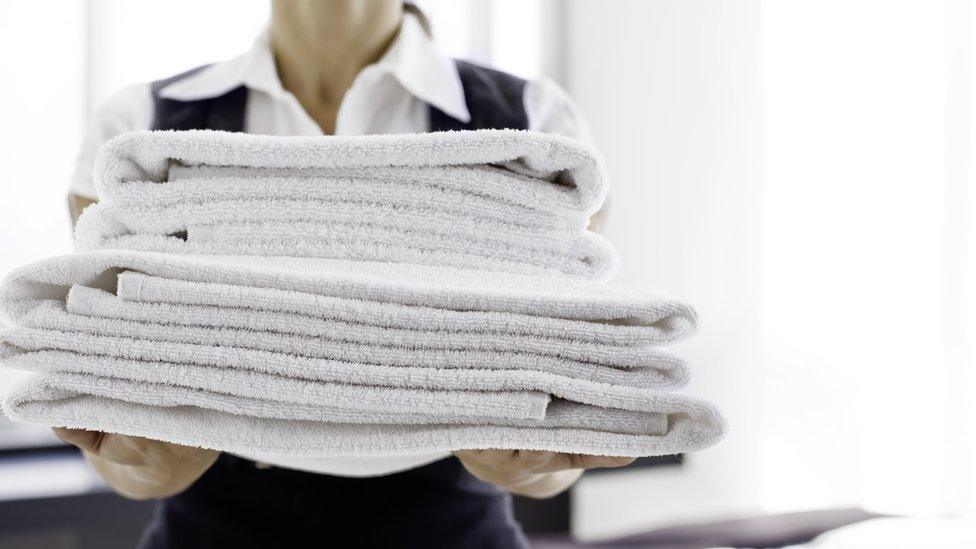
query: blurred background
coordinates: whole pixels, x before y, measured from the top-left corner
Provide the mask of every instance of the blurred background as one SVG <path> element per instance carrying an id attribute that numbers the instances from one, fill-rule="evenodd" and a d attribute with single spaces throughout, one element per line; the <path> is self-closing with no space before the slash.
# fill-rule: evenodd
<path id="1" fill-rule="evenodd" d="M 674 460 L 585 476 L 566 498 L 522 512 L 545 515 L 549 530 L 568 528 L 581 539 L 614 537 L 664 526 L 771 513 L 852 507 L 899 515 L 968 517 L 976 510 L 976 376 L 973 372 L 976 312 L 976 81 L 976 8 L 965 0 L 430 0 L 421 3 L 444 50 L 527 77 L 548 76 L 562 85 L 579 104 L 608 163 L 612 187 L 605 233 L 622 253 L 621 281 L 657 285 L 696 304 L 705 320 L 701 333 L 678 348 L 695 365 L 691 391 L 717 402 L 732 424 L 731 436 L 716 448 Z M 269 10 L 265 0 L 4 0 L 0 6 L 0 273 L 35 259 L 72 250 L 65 194 L 81 138 L 94 109 L 129 83 L 152 80 L 244 52 L 265 24 Z M 20 540 L 22 547 L 81 547 L 76 523 L 86 499 L 105 491 L 75 454 L 60 450 L 48 432 L 0 423 L 0 540 Z M 117 501 L 109 522 L 119 535 L 140 529 L 144 505 Z M 34 546 L 31 535 L 40 527 L 48 537 Z M 50 518 L 37 522 L 41 504 Z"/>

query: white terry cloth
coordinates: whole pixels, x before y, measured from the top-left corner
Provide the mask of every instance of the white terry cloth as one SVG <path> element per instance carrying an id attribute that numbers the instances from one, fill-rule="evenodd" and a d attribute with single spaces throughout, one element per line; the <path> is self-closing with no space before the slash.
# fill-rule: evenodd
<path id="1" fill-rule="evenodd" d="M 630 456 L 662 455 L 701 449 L 718 441 L 724 428 L 713 406 L 681 394 L 647 392 L 642 406 L 648 411 L 630 419 L 642 427 L 641 433 L 605 431 L 602 427 L 628 430 L 616 411 L 590 407 L 584 409 L 557 400 L 546 405 L 546 418 L 514 418 L 440 421 L 438 416 L 414 418 L 406 414 L 387 413 L 388 408 L 355 410 L 253 398 L 168 384 L 61 372 L 53 374 L 37 373 L 26 378 L 9 390 L 3 402 L 4 412 L 14 420 L 75 428 L 83 428 L 155 439 L 258 457 L 273 463 L 280 459 L 368 456 L 373 457 L 427 455 L 469 448 L 497 448 Z M 368 404 L 376 401 L 375 387 L 354 387 Z M 153 372 L 158 365 L 130 369 L 139 372 Z M 392 393 L 409 400 L 406 389 L 393 389 Z M 65 357 L 65 364 L 79 364 L 70 357 Z M 108 367 L 104 360 L 94 368 Z"/>
<path id="2" fill-rule="evenodd" d="M 139 181 L 123 183 L 124 193 L 107 194 L 102 200 L 134 211 L 152 213 L 186 204 L 194 205 L 201 211 L 208 204 L 213 215 L 232 215 L 222 211 L 215 205 L 248 203 L 265 204 L 275 200 L 289 201 L 297 204 L 329 205 L 339 210 L 368 206 L 384 206 L 389 211 L 406 211 L 425 215 L 435 220 L 438 214 L 470 222 L 492 223 L 494 227 L 524 227 L 555 230 L 580 227 L 585 218 L 581 212 L 555 212 L 545 203 L 532 207 L 446 187 L 454 180 L 487 179 L 486 186 L 493 184 L 500 188 L 503 182 L 516 189 L 528 186 L 524 178 L 496 168 L 486 172 L 486 168 L 383 168 L 359 169 L 352 172 L 343 171 L 330 175 L 311 170 L 300 170 L 286 176 L 262 176 L 256 175 L 212 176 L 216 169 L 190 172 L 201 174 L 200 178 L 168 179 L 161 182 Z M 181 170 L 183 178 L 188 170 Z"/>
<path id="3" fill-rule="evenodd" d="M 471 344 L 466 344 L 463 334 L 444 334 L 434 331 L 407 331 L 406 337 L 393 344 L 376 341 L 350 341 L 333 332 L 311 337 L 286 333 L 183 325 L 160 318 L 142 321 L 97 317 L 68 313 L 62 303 L 51 300 L 42 303 L 19 320 L 21 327 L 42 330 L 50 345 L 63 350 L 82 349 L 90 350 L 107 335 L 126 357 L 138 352 L 139 359 L 195 362 L 205 359 L 228 367 L 245 365 L 254 361 L 271 361 L 278 364 L 314 364 L 301 359 L 321 359 L 335 364 L 358 365 L 360 375 L 374 365 L 386 368 L 420 368 L 419 375 L 426 369 L 444 369 L 446 376 L 456 376 L 451 370 L 491 370 L 497 375 L 518 377 L 523 372 L 543 373 L 560 377 L 584 379 L 595 382 L 650 388 L 672 388 L 682 386 L 688 379 L 687 367 L 683 360 L 663 350 L 641 347 L 594 347 L 593 353 L 579 352 L 575 358 L 567 358 L 557 343 L 544 341 L 534 349 L 526 349 L 515 341 L 530 343 L 534 338 L 509 338 L 513 344 L 504 347 L 493 337 L 470 336 Z M 106 303 L 111 308 L 125 302 L 100 290 L 76 287 L 69 293 L 69 301 L 83 289 L 98 296 L 90 301 Z M 357 339 L 365 339 L 352 323 L 345 327 Z M 443 339 L 455 340 L 446 345 Z"/>
<path id="4" fill-rule="evenodd" d="M 50 259 L 16 270 L 0 288 L 0 301 L 6 314 L 23 326 L 4 334 L 5 364 L 39 372 L 8 395 L 4 406 L 13 418 L 48 424 L 99 429 L 221 449 L 251 456 L 303 457 L 424 455 L 468 447 L 522 448 L 618 455 L 652 455 L 697 449 L 717 441 L 724 429 L 719 413 L 705 402 L 645 388 L 682 382 L 684 365 L 660 351 L 650 351 L 643 363 L 606 365 L 609 349 L 587 364 L 552 351 L 561 342 L 579 341 L 564 354 L 585 356 L 602 345 L 644 345 L 674 340 L 693 330 L 696 316 L 690 307 L 654 292 L 577 281 L 401 266 L 318 262 L 252 258 L 209 258 L 104 250 Z M 301 347 L 301 322 L 273 331 L 276 313 L 285 319 L 310 318 L 313 332 L 332 322 L 352 332 L 357 323 L 393 339 L 405 338 L 416 347 L 377 352 L 373 360 L 359 343 L 311 346 L 305 355 L 290 354 Z M 117 311 L 153 314 L 146 305 L 192 316 L 200 312 L 245 323 L 269 322 L 270 331 L 254 332 L 251 340 L 205 317 L 176 325 L 111 315 Z M 489 360 L 494 333 L 516 341 L 538 339 L 506 370 Z M 110 306 L 101 316 L 83 316 L 65 310 L 72 303 L 81 310 Z M 284 431 L 274 442 L 252 434 L 264 429 Z M 468 334 L 478 341 L 466 349 L 450 349 Z M 429 343 L 437 331 L 446 335 L 441 348 Z M 168 335 L 143 339 L 161 326 Z M 242 346 L 212 345 L 215 339 Z M 302 438 L 320 432 L 331 437 Z"/>
<path id="5" fill-rule="evenodd" d="M 717 439 L 722 433 L 721 419 L 710 405 L 683 396 L 528 371 L 447 370 L 426 368 L 385 368 L 216 349 L 191 349 L 156 342 L 19 329 L 3 333 L 2 358 L 7 366 L 41 373 L 10 393 L 3 402 L 7 413 L 16 420 L 62 426 L 81 426 L 252 455 L 270 452 L 289 457 L 395 456 L 473 448 L 514 448 L 616 455 L 654 455 L 696 449 Z M 429 448 L 417 448 L 409 441 L 394 451 L 368 445 L 358 447 L 347 454 L 337 448 L 310 454 L 298 440 L 283 441 L 278 445 L 221 442 L 221 437 L 205 442 L 200 438 L 214 434 L 201 432 L 188 439 L 138 427 L 147 424 L 138 418 L 134 424 L 125 419 L 143 408 L 132 404 L 163 408 L 193 406 L 262 423 L 269 418 L 311 423 L 417 426 L 452 426 L 468 437 L 449 438 Z M 104 406 L 107 399 L 124 402 L 129 411 L 109 424 L 72 424 L 78 409 L 59 401 Z M 518 428 L 524 436 L 516 444 L 497 432 Z M 230 359 L 239 367 L 220 367 L 209 365 Z M 161 356 L 178 362 L 143 360 L 144 356 Z M 157 422 L 165 423 L 171 416 L 163 409 Z M 563 437 L 569 431 L 581 439 Z M 66 350 L 84 347 L 84 353 Z M 164 430 L 179 427 L 156 425 Z"/>
<path id="6" fill-rule="evenodd" d="M 154 337 L 187 342 L 220 341 L 222 345 L 235 346 L 242 334 L 253 334 L 252 348 L 262 346 L 267 337 L 282 337 L 282 342 L 268 344 L 267 350 L 277 350 L 269 347 L 289 345 L 285 341 L 319 340 L 331 344 L 365 345 L 378 348 L 395 347 L 400 349 L 508 353 L 554 357 L 624 369 L 654 368 L 677 386 L 683 381 L 687 371 L 683 361 L 656 347 L 649 347 L 638 340 L 636 344 L 580 340 L 559 331 L 550 336 L 510 334 L 498 332 L 461 332 L 411 327 L 395 328 L 365 324 L 361 322 L 321 318 L 309 315 L 236 308 L 231 316 L 219 307 L 128 301 L 102 290 L 74 285 L 68 292 L 66 305 L 58 301 L 42 303 L 19 319 L 21 325 L 98 333 L 107 329 L 131 337 L 138 337 L 160 324 L 167 327 L 150 333 Z M 101 318 L 108 319 L 106 325 L 98 323 Z"/>
<path id="7" fill-rule="evenodd" d="M 463 178 L 434 179 L 433 184 L 535 209 L 572 215 L 583 220 L 598 209 L 606 195 L 605 170 L 598 154 L 577 141 L 555 134 L 510 130 L 490 130 L 393 135 L 308 137 L 282 137 L 196 130 L 179 132 L 130 132 L 113 138 L 101 148 L 95 166 L 95 184 L 101 199 L 113 200 L 127 195 L 126 185 L 166 181 L 174 164 L 232 169 L 194 174 L 192 170 L 178 173 L 175 180 L 235 173 L 233 168 L 264 168 L 277 175 L 326 173 L 350 169 L 359 174 L 401 168 L 408 174 L 417 174 L 413 168 L 467 169 Z M 482 178 L 471 174 L 477 169 L 489 174 Z"/>
<path id="8" fill-rule="evenodd" d="M 540 231 L 480 221 L 465 223 L 463 218 L 442 212 L 426 214 L 373 205 L 328 204 L 279 198 L 270 200 L 236 200 L 215 205 L 185 202 L 169 207 L 141 209 L 107 203 L 94 204 L 85 210 L 76 227 L 76 245 L 79 250 L 126 249 L 180 254 L 290 256 L 419 264 L 516 273 L 565 275 L 598 280 L 608 279 L 617 271 L 618 257 L 612 246 L 600 235 L 580 230 Z"/>
<path id="9" fill-rule="evenodd" d="M 235 375 L 241 372 L 254 372 L 284 380 L 301 380 L 383 387 L 395 387 L 452 391 L 465 394 L 474 410 L 479 410 L 478 394 L 501 391 L 540 392 L 577 402 L 610 408 L 628 408 L 634 406 L 633 402 L 646 393 L 647 382 L 630 385 L 614 384 L 571 375 L 527 368 L 505 370 L 486 368 L 398 366 L 317 358 L 241 348 L 228 348 L 132 339 L 80 333 L 62 333 L 50 330 L 19 328 L 2 333 L 0 342 L 4 347 L 4 358 L 53 350 L 120 359 L 186 364 L 207 368 L 223 377 Z M 505 397 L 505 402 L 517 402 L 520 395 L 512 394 Z"/>
<path id="10" fill-rule="evenodd" d="M 504 381 L 512 391 L 494 382 L 503 378 L 495 372 L 486 377 L 479 372 L 429 370 L 425 371 L 381 372 L 382 368 L 334 368 L 314 371 L 320 364 L 308 364 L 309 379 L 276 374 L 273 368 L 226 368 L 179 362 L 151 361 L 52 349 L 39 333 L 21 333 L 4 335 L 2 349 L 3 359 L 9 366 L 31 371 L 96 379 L 106 378 L 175 387 L 215 396 L 206 407 L 218 406 L 228 395 L 256 401 L 255 406 L 223 411 L 244 415 L 315 421 L 386 423 L 498 424 L 541 427 L 571 427 L 634 434 L 665 434 L 664 417 L 648 410 L 655 393 L 580 381 L 552 380 L 562 394 L 589 391 L 581 400 L 564 398 L 520 387 L 533 385 L 532 376 L 514 376 Z M 367 383 L 353 382 L 374 373 L 380 375 Z M 436 385 L 443 388 L 424 388 Z"/>
<path id="11" fill-rule="evenodd" d="M 697 316 L 692 306 L 645 287 L 600 283 L 564 278 L 547 278 L 440 268 L 376 263 L 315 261 L 292 258 L 180 256 L 120 250 L 102 250 L 44 259 L 11 272 L 0 287 L 0 308 L 14 318 L 29 311 L 42 299 L 65 300 L 71 286 L 81 285 L 114 291 L 124 300 L 141 302 L 198 305 L 247 310 L 288 313 L 394 328 L 442 330 L 446 332 L 515 335 L 629 345 L 666 344 L 691 334 L 697 326 Z"/>
<path id="12" fill-rule="evenodd" d="M 115 138 L 101 149 L 95 175 L 101 203 L 86 210 L 75 231 L 79 250 L 118 248 L 179 253 L 203 254 L 280 255 L 441 265 L 508 272 L 559 274 L 606 280 L 617 270 L 617 255 L 608 242 L 584 229 L 587 216 L 597 210 L 606 191 L 603 165 L 594 152 L 562 136 L 507 130 L 408 135 L 337 137 L 274 137 L 203 131 L 181 132 L 136 132 Z"/>

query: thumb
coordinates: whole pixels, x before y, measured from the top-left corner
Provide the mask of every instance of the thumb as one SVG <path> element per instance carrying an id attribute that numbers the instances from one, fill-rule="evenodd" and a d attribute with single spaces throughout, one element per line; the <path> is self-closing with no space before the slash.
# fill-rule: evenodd
<path id="1" fill-rule="evenodd" d="M 100 443 L 100 439 L 103 434 L 99 432 L 80 429 L 73 429 L 56 427 L 51 429 L 58 438 L 67 443 L 75 446 L 85 451 L 95 453 Z"/>

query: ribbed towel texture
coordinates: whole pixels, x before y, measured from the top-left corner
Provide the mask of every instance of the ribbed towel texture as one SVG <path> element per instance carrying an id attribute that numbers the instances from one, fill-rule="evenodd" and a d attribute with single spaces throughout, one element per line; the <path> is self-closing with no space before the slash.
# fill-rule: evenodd
<path id="1" fill-rule="evenodd" d="M 505 130 L 336 138 L 273 137 L 212 132 L 136 132 L 110 142 L 103 150 L 95 173 L 100 203 L 89 209 L 79 223 L 76 235 L 80 250 L 120 248 L 177 253 L 244 255 L 279 255 L 398 262 L 601 279 L 610 278 L 618 266 L 615 251 L 602 237 L 586 230 L 587 217 L 598 208 L 606 192 L 602 164 L 577 142 L 560 136 Z"/>
<path id="2" fill-rule="evenodd" d="M 465 448 L 508 448 L 625 456 L 660 455 L 704 449 L 722 437 L 725 422 L 712 404 L 673 391 L 688 382 L 688 365 L 664 347 L 694 332 L 698 320 L 692 307 L 657 290 L 602 282 L 616 260 L 608 243 L 584 231 L 586 216 L 598 208 L 605 192 L 602 168 L 593 155 L 569 140 L 526 132 L 492 131 L 347 138 L 287 138 L 204 132 L 137 132 L 111 140 L 98 157 L 96 179 L 102 202 L 86 210 L 76 232 L 79 244 L 92 250 L 36 262 L 11 273 L 0 286 L 0 308 L 12 325 L 0 335 L 0 358 L 6 366 L 32 372 L 6 393 L 2 408 L 13 419 L 50 425 L 95 429 L 217 449 L 283 464 L 303 459 L 434 455 Z"/>

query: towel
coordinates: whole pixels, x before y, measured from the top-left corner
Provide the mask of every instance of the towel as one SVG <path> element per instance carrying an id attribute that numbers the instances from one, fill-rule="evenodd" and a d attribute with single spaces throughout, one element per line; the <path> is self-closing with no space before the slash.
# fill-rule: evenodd
<path id="1" fill-rule="evenodd" d="M 503 420 L 485 424 L 478 423 L 408 422 L 403 415 L 363 410 L 360 417 L 346 410 L 312 406 L 296 406 L 271 400 L 263 411 L 257 406 L 260 400 L 158 384 L 63 373 L 56 375 L 32 374 L 10 389 L 3 403 L 5 413 L 15 420 L 139 436 L 251 456 L 273 462 L 279 459 L 370 456 L 387 457 L 443 453 L 465 448 L 492 448 L 570 452 L 597 455 L 642 456 L 668 454 L 697 450 L 711 445 L 721 436 L 722 426 L 714 422 L 719 417 L 713 406 L 690 397 L 658 392 L 645 399 L 647 408 L 662 416 L 646 414 L 643 434 L 601 431 L 601 423 L 616 428 L 618 419 L 601 420 L 591 413 L 572 419 L 577 410 L 562 412 L 559 403 L 549 403 L 546 410 L 553 418 L 547 427 L 545 421 Z M 405 391 L 396 389 L 390 393 L 404 395 Z M 594 406 L 586 411 L 601 413 Z"/>
<path id="2" fill-rule="evenodd" d="M 530 274 L 557 274 L 604 280 L 616 272 L 617 254 L 605 239 L 585 229 L 587 217 L 598 209 L 606 192 L 603 166 L 595 152 L 561 136 L 507 130 L 410 135 L 340 137 L 327 139 L 244 135 L 205 131 L 179 132 L 136 132 L 117 137 L 102 148 L 96 163 L 96 183 L 101 203 L 88 209 L 79 221 L 75 236 L 80 250 L 119 248 L 170 253 L 293 256 L 425 264 Z"/>
<path id="3" fill-rule="evenodd" d="M 186 256 L 119 250 L 101 250 L 45 259 L 12 271 L 0 288 L 0 308 L 13 318 L 24 313 L 45 297 L 64 300 L 73 285 L 104 289 L 130 301 L 245 308 L 252 310 L 307 314 L 377 326 L 546 337 L 621 344 L 667 344 L 691 335 L 697 326 L 697 314 L 691 306 L 650 287 L 597 283 L 566 278 L 538 277 L 408 265 L 279 257 Z"/>
<path id="4" fill-rule="evenodd" d="M 98 251 L 50 259 L 17 270 L 0 287 L 0 306 L 18 326 L 0 336 L 3 363 L 34 372 L 4 398 L 4 410 L 17 420 L 100 429 L 256 456 L 280 458 L 421 455 L 467 448 L 518 448 L 614 455 L 655 455 L 703 448 L 719 438 L 724 428 L 720 414 L 708 403 L 660 389 L 680 386 L 688 376 L 683 361 L 654 346 L 677 340 L 694 330 L 697 316 L 688 305 L 647 289 L 572 280 L 418 266 L 272 258 L 195 257 L 128 251 Z"/>
<path id="5" fill-rule="evenodd" d="M 508 188 L 486 185 L 476 179 L 451 181 L 452 186 L 524 205 L 535 205 L 553 212 L 573 212 L 581 221 L 598 209 L 606 195 L 605 170 L 598 154 L 573 139 L 553 134 L 511 130 L 488 130 L 394 135 L 315 137 L 282 137 L 195 130 L 179 132 L 130 132 L 113 138 L 100 149 L 95 168 L 95 183 L 100 197 L 113 197 L 123 192 L 128 183 L 143 181 L 164 181 L 174 164 L 202 167 L 203 175 L 215 167 L 219 173 L 253 167 L 280 174 L 324 171 L 323 169 L 369 168 L 386 169 L 391 168 L 496 167 L 524 177 L 521 183 L 510 183 Z M 178 172 L 193 174 L 194 169 Z"/>
<path id="6" fill-rule="evenodd" d="M 141 340 L 81 333 L 62 333 L 54 330 L 13 329 L 0 336 L 4 357 L 41 353 L 47 356 L 47 351 L 70 353 L 81 349 L 85 355 L 151 362 L 165 362 L 192 365 L 212 372 L 221 371 L 221 377 L 236 375 L 241 371 L 254 372 L 280 379 L 297 379 L 369 386 L 398 387 L 452 391 L 538 391 L 579 402 L 590 402 L 607 407 L 629 407 L 646 386 L 654 384 L 639 379 L 631 385 L 614 384 L 550 371 L 521 367 L 510 369 L 453 366 L 444 368 L 416 366 L 397 366 L 293 355 L 237 347 L 231 348 Z M 16 364 L 17 360 L 6 360 L 7 365 Z M 464 398 L 476 401 L 470 394 L 464 394 Z M 513 395 L 507 395 L 507 401 L 515 400 Z"/>
<path id="7" fill-rule="evenodd" d="M 616 252 L 600 235 L 584 231 L 542 232 L 531 230 L 520 231 L 484 224 L 477 226 L 466 224 L 457 217 L 441 215 L 436 219 L 380 208 L 359 206 L 343 209 L 338 204 L 275 199 L 266 201 L 237 200 L 221 204 L 215 209 L 211 205 L 186 203 L 170 207 L 139 209 L 105 203 L 94 204 L 85 210 L 75 230 L 78 250 L 125 249 L 182 254 L 292 256 L 422 264 L 516 273 L 569 275 L 604 281 L 616 272 L 618 260 Z"/>
<path id="8" fill-rule="evenodd" d="M 322 323 L 326 326 L 337 326 L 337 331 L 316 328 L 317 335 L 287 333 L 278 329 L 262 330 L 213 327 L 227 314 L 219 309 L 204 310 L 198 326 L 182 323 L 177 315 L 161 314 L 168 306 L 143 307 L 142 303 L 129 303 L 100 290 L 76 286 L 69 292 L 68 306 L 52 300 L 40 303 L 19 321 L 20 327 L 43 330 L 48 342 L 56 335 L 59 347 L 67 350 L 95 346 L 100 336 L 111 336 L 123 352 L 130 353 L 149 341 L 141 358 L 164 360 L 168 352 L 204 358 L 223 351 L 221 361 L 230 365 L 276 356 L 303 357 L 372 365 L 453 370 L 457 369 L 507 371 L 516 376 L 523 370 L 607 383 L 652 388 L 681 387 L 688 379 L 687 366 L 682 359 L 662 349 L 627 346 L 584 345 L 566 351 L 558 340 L 526 337 L 502 337 L 439 332 L 432 330 L 394 330 L 351 323 Z M 92 294 L 89 304 L 95 316 L 76 312 L 75 297 L 82 292 Z M 293 325 L 283 330 L 301 331 L 302 321 L 315 322 L 315 317 L 289 315 L 284 318 Z M 119 311 L 133 310 L 146 320 L 134 321 L 112 317 Z M 227 349 L 249 350 L 236 356 Z M 17 328 L 9 333 L 34 333 Z M 369 342 L 370 332 L 377 337 Z"/>

